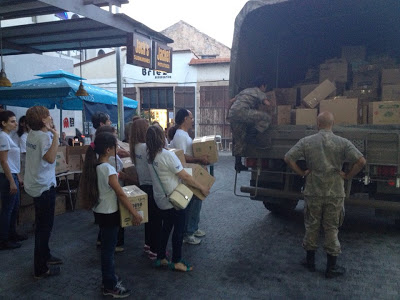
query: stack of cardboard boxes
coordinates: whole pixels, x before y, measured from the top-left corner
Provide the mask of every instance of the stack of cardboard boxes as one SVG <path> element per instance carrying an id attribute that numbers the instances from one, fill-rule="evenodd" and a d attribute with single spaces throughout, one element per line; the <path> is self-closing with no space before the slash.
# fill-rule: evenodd
<path id="1" fill-rule="evenodd" d="M 366 57 L 367 52 L 365 46 L 344 46 L 342 50 L 342 58 L 327 60 L 319 66 L 319 73 L 308 71 L 305 77 L 304 83 L 290 89 L 276 89 L 271 92 L 267 93 L 267 97 L 275 107 L 274 111 L 276 115 L 274 121 L 278 125 L 315 125 L 317 114 L 324 111 L 331 111 L 334 115 L 336 124 L 348 125 L 367 124 L 400 124 L 400 67 L 392 57 L 384 56 Z M 297 92 L 289 92 L 297 89 Z M 285 94 L 281 90 L 286 90 Z"/>

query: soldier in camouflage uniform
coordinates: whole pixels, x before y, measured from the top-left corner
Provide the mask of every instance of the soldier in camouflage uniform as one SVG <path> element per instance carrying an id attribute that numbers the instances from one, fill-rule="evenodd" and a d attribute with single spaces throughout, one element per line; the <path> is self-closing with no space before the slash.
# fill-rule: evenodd
<path id="1" fill-rule="evenodd" d="M 269 101 L 266 98 L 266 84 L 264 80 L 258 77 L 254 82 L 255 87 L 246 89 L 242 91 L 232 100 L 232 104 L 229 109 L 227 118 L 231 125 L 233 144 L 233 154 L 236 158 L 235 169 L 239 171 L 248 169 L 242 165 L 241 156 L 247 144 L 256 144 L 257 142 L 256 135 L 257 137 L 258 132 L 264 132 L 269 126 L 271 122 L 271 116 L 266 112 L 258 110 L 261 104 L 270 105 Z"/>
<path id="2" fill-rule="evenodd" d="M 315 252 L 318 247 L 318 240 L 321 224 L 324 230 L 324 249 L 327 253 L 327 262 L 326 277 L 331 278 L 344 274 L 345 269 L 336 265 L 337 256 L 342 252 L 338 238 L 338 227 L 342 224 L 344 216 L 344 200 L 345 196 L 344 185 L 344 180 L 349 180 L 361 170 L 366 162 L 362 154 L 349 140 L 335 135 L 332 131 L 334 120 L 333 115 L 328 112 L 323 112 L 317 117 L 318 133 L 301 139 L 285 156 L 285 161 L 298 175 L 306 177 L 306 184 L 304 192 L 305 204 L 304 212 L 305 234 L 303 241 L 303 246 L 307 253 L 305 265 L 310 271 L 315 271 Z M 305 159 L 307 170 L 301 170 L 295 161 Z M 344 161 L 352 164 L 349 172 L 345 174 L 342 170 Z"/>

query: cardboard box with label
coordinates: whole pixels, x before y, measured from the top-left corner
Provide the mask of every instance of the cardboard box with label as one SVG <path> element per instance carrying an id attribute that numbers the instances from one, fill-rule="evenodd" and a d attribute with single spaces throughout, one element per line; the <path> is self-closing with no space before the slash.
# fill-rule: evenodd
<path id="1" fill-rule="evenodd" d="M 279 125 L 290 125 L 291 123 L 291 114 L 292 106 L 290 105 L 278 105 L 277 107 L 276 124 Z"/>
<path id="2" fill-rule="evenodd" d="M 378 102 L 373 102 L 369 103 L 368 116 L 368 123 L 371 124 L 383 125 L 384 124 L 400 124 L 400 101 L 382 101 Z"/>
<path id="3" fill-rule="evenodd" d="M 400 101 L 400 84 L 398 85 L 384 85 L 382 88 L 382 101 Z"/>
<path id="4" fill-rule="evenodd" d="M 148 223 L 148 198 L 147 194 L 138 187 L 134 185 L 130 186 L 126 186 L 122 188 L 128 198 L 129 201 L 140 215 L 141 215 L 143 219 L 142 223 Z M 119 206 L 121 221 L 121 227 L 132 226 L 132 217 L 129 211 L 119 202 Z"/>
<path id="5" fill-rule="evenodd" d="M 383 69 L 382 72 L 382 82 L 381 80 L 382 85 L 399 85 L 400 83 L 400 69 L 396 68 L 397 69 Z"/>
<path id="6" fill-rule="evenodd" d="M 332 113 L 334 116 L 335 124 L 340 125 L 354 125 L 362 123 L 362 111 L 357 98 L 350 99 L 348 98 L 335 98 L 331 99 L 324 100 L 320 102 L 320 110 L 319 108 L 320 113 L 327 111 Z"/>
<path id="7" fill-rule="evenodd" d="M 83 146 L 66 146 L 66 161 L 69 167 L 69 171 L 81 171 L 83 166 L 82 163 L 82 154 L 86 154 L 87 148 L 90 146 L 87 145 Z"/>
<path id="8" fill-rule="evenodd" d="M 205 155 L 207 156 L 210 163 L 211 164 L 212 164 L 218 161 L 218 150 L 217 145 L 215 139 L 215 135 L 210 135 L 212 136 L 207 136 L 195 138 L 192 145 L 193 149 L 193 153 L 194 157 L 201 157 Z"/>
<path id="9" fill-rule="evenodd" d="M 211 188 L 215 181 L 214 177 L 210 175 L 208 171 L 200 165 L 196 164 L 192 164 L 188 163 L 184 168 L 186 172 L 193 176 L 196 181 L 206 186 L 207 187 Z M 203 200 L 207 197 L 203 195 L 199 189 L 187 185 L 189 188 L 199 199 Z"/>
<path id="10" fill-rule="evenodd" d="M 65 158 L 64 153 L 63 151 L 58 151 L 56 155 L 56 161 L 55 174 L 59 174 L 64 173 L 69 171 L 69 167 L 67 163 Z"/>
<path id="11" fill-rule="evenodd" d="M 181 162 L 183 166 L 186 164 L 186 160 L 185 158 L 184 151 L 181 149 L 177 149 L 171 148 L 167 150 L 174 153 L 175 153 L 178 158 Z"/>
<path id="12" fill-rule="evenodd" d="M 305 106 L 309 108 L 315 108 L 320 102 L 321 101 L 325 99 L 332 93 L 336 90 L 336 88 L 334 84 L 329 80 L 326 80 L 320 84 L 302 100 Z"/>
<path id="13" fill-rule="evenodd" d="M 348 62 L 344 59 L 331 59 L 333 60 L 328 60 L 324 63 L 320 65 L 319 82 L 321 83 L 328 79 L 333 82 L 339 82 L 346 83 L 348 80 L 348 72 L 349 74 Z"/>
<path id="14" fill-rule="evenodd" d="M 306 109 L 298 108 L 292 111 L 293 117 L 293 123 L 296 125 L 316 125 L 316 123 L 318 111 L 317 109 Z"/>

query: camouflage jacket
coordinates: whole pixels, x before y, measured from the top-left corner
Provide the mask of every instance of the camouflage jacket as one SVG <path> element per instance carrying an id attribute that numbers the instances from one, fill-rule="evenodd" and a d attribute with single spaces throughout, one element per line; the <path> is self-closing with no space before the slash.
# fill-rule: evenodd
<path id="1" fill-rule="evenodd" d="M 235 113 L 243 113 L 243 111 L 254 110 L 258 109 L 260 104 L 262 104 L 263 100 L 266 98 L 266 94 L 259 89 L 258 87 L 253 87 L 255 88 L 248 88 L 240 92 L 235 98 L 235 100 L 229 110 L 228 117 L 229 118 L 235 115 Z"/>
<path id="2" fill-rule="evenodd" d="M 311 172 L 306 178 L 306 186 L 304 191 L 304 195 L 309 196 L 320 196 L 341 197 L 345 197 L 344 182 L 339 173 L 342 169 L 344 162 L 354 163 L 364 155 L 348 140 L 338 136 L 327 130 L 320 130 L 318 133 L 301 139 L 297 144 L 290 149 L 286 155 L 290 160 L 295 161 L 302 159 L 306 161 L 307 167 Z"/>

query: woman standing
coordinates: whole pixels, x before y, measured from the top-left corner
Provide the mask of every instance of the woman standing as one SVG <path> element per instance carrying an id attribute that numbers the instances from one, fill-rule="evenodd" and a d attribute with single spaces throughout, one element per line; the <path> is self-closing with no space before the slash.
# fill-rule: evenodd
<path id="1" fill-rule="evenodd" d="M 14 142 L 10 136 L 11 131 L 16 130 L 17 124 L 15 114 L 11 111 L 2 111 L 0 114 L 0 125 L 1 129 L 0 134 L 0 191 L 2 204 L 0 218 L 0 249 L 13 249 L 18 248 L 22 245 L 17 242 L 26 239 L 16 233 L 16 223 L 19 204 L 19 186 L 23 181 L 19 179 L 20 167 L 20 149 Z"/>
<path id="2" fill-rule="evenodd" d="M 184 151 L 186 162 L 191 163 L 198 163 L 204 165 L 208 165 L 209 163 L 207 156 L 196 158 L 193 155 L 192 143 L 193 143 L 189 133 L 193 126 L 193 117 L 191 112 L 185 109 L 180 109 L 177 113 L 175 119 L 175 129 L 172 129 L 171 134 L 172 140 L 169 147 L 174 148 L 181 149 Z M 184 243 L 195 245 L 200 244 L 201 240 L 199 237 L 204 237 L 206 233 L 202 230 L 199 229 L 200 213 L 203 201 L 194 195 L 186 210 L 186 221 L 184 233 Z"/>
<path id="3" fill-rule="evenodd" d="M 131 158 L 136 168 L 139 177 L 140 189 L 147 193 L 148 197 L 148 208 L 149 220 L 145 225 L 145 241 L 144 250 L 150 259 L 156 259 L 160 241 L 161 225 L 160 213 L 153 196 L 153 190 L 152 181 L 147 160 L 146 133 L 150 123 L 145 119 L 137 119 L 132 123 L 129 141 Z"/>
<path id="4" fill-rule="evenodd" d="M 182 250 L 183 236 L 185 221 L 185 210 L 176 210 L 169 201 L 168 197 L 183 179 L 189 185 L 199 189 L 205 195 L 209 194 L 210 189 L 195 181 L 194 178 L 185 171 L 181 163 L 175 154 L 165 149 L 165 135 L 162 129 L 158 126 L 150 126 L 147 131 L 146 136 L 146 141 L 148 156 L 149 169 L 152 177 L 154 198 L 157 205 L 160 210 L 162 225 L 160 247 L 157 256 L 156 266 L 164 266 L 169 265 L 172 269 L 185 272 L 193 270 L 191 266 L 183 260 L 181 254 Z M 172 244 L 172 261 L 170 264 L 166 257 L 166 249 L 170 234 L 173 227 Z"/>
<path id="5" fill-rule="evenodd" d="M 35 230 L 34 265 L 34 278 L 38 279 L 60 274 L 60 270 L 59 266 L 53 266 L 63 263 L 61 259 L 52 256 L 49 247 L 49 241 L 53 226 L 56 194 L 55 188 L 56 184 L 55 171 L 55 164 L 58 147 L 58 132 L 51 127 L 52 122 L 50 114 L 48 109 L 42 106 L 35 106 L 28 109 L 26 115 L 27 124 L 31 130 L 28 135 L 27 140 L 26 165 L 24 180 L 25 191 L 34 199 L 35 213 L 35 221 L 36 225 Z"/>

